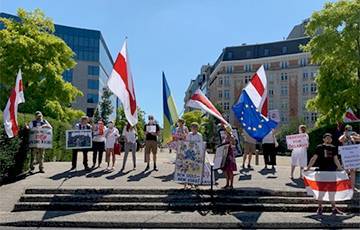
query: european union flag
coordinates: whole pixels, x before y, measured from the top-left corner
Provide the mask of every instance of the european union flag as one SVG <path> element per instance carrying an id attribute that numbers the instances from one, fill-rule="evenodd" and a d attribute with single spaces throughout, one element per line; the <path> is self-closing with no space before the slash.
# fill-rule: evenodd
<path id="1" fill-rule="evenodd" d="M 250 136 L 258 141 L 262 141 L 263 138 L 273 129 L 277 126 L 276 122 L 263 116 L 260 111 L 256 108 L 254 104 L 245 90 L 243 90 L 238 101 L 232 108 L 244 131 L 246 131 Z"/>

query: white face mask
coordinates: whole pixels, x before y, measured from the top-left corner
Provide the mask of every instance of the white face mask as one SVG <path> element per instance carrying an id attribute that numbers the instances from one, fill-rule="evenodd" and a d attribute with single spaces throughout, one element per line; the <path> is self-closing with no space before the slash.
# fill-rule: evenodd
<path id="1" fill-rule="evenodd" d="M 114 126 L 115 125 L 111 123 L 109 124 L 108 125 L 109 128 L 113 128 Z"/>

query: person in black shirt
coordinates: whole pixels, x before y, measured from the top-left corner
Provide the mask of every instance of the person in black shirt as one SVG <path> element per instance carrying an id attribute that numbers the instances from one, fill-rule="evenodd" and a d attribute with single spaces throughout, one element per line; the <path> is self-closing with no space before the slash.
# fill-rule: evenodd
<path id="1" fill-rule="evenodd" d="M 148 119 L 148 123 L 144 126 L 145 136 L 146 136 L 145 143 L 145 161 L 147 164 L 147 168 L 146 166 L 145 171 L 149 170 L 150 164 L 150 153 L 151 151 L 153 155 L 154 167 L 154 171 L 158 171 L 156 164 L 157 144 L 157 138 L 160 132 L 160 128 L 158 124 L 155 121 L 153 116 L 149 114 Z"/>
<path id="2" fill-rule="evenodd" d="M 318 145 L 316 148 L 314 156 L 311 158 L 309 163 L 305 171 L 308 171 L 317 161 L 318 165 L 318 170 L 321 171 L 331 171 L 342 170 L 342 167 L 338 158 L 338 153 L 337 149 L 334 145 L 330 144 L 332 143 L 332 135 L 329 133 L 325 133 L 323 136 L 323 144 Z M 337 207 L 336 209 L 336 204 L 334 200 L 332 203 L 331 201 L 332 208 L 332 212 L 334 215 L 336 214 L 340 214 L 342 213 Z M 318 200 L 318 208 L 317 212 L 320 216 L 321 215 L 323 210 L 322 205 L 322 201 Z"/>
<path id="3" fill-rule="evenodd" d="M 76 149 L 73 149 L 72 156 L 72 166 L 70 170 L 72 170 L 76 169 L 77 159 L 78 151 L 82 151 L 83 155 L 83 162 L 84 168 L 85 170 L 89 170 L 88 163 L 88 149 L 84 149 L 80 150 Z M 80 130 L 85 130 L 83 129 L 91 130 L 92 128 L 90 124 L 89 123 L 89 119 L 87 116 L 83 116 L 82 118 L 81 116 L 80 123 L 75 124 L 75 129 Z"/>

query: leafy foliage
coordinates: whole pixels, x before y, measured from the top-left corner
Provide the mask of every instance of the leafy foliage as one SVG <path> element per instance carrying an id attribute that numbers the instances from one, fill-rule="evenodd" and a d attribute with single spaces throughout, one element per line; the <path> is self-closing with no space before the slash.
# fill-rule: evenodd
<path id="1" fill-rule="evenodd" d="M 140 109 L 140 107 L 138 107 L 137 110 L 138 118 L 138 122 L 136 125 L 136 129 L 139 141 L 144 141 L 145 139 L 145 135 L 144 130 L 145 122 L 144 115 L 145 117 L 145 112 Z M 127 119 L 126 119 L 123 107 L 119 107 L 121 108 L 118 108 L 117 113 L 115 124 L 116 126 L 119 130 L 121 132 L 127 123 Z"/>
<path id="2" fill-rule="evenodd" d="M 110 97 L 113 95 L 110 90 L 106 87 L 103 88 L 103 93 L 101 98 L 100 107 L 100 111 L 97 111 L 100 113 L 100 117 L 107 123 L 110 115 L 112 114 L 114 108 L 113 107 L 111 103 Z"/>
<path id="3" fill-rule="evenodd" d="M 38 9 L 33 12 L 28 12 L 19 8 L 18 13 L 19 21 L 4 18 L 0 18 L 0 22 L 6 27 L 0 31 L 0 83 L 1 87 L 0 94 L 0 107 L 4 108 L 10 91 L 15 84 L 16 74 L 20 68 L 23 74 L 24 91 L 26 103 L 20 105 L 19 110 L 23 112 L 32 113 L 37 110 L 41 110 L 46 114 L 58 120 L 63 120 L 70 121 L 82 115 L 81 111 L 75 110 L 70 108 L 71 104 L 77 97 L 83 94 L 71 84 L 63 81 L 62 74 L 65 70 L 73 68 L 76 64 L 73 58 L 74 54 L 62 39 L 54 35 L 55 28 L 52 20 L 48 18 Z"/>
<path id="4" fill-rule="evenodd" d="M 194 111 L 186 112 L 184 113 L 182 117 L 185 121 L 186 126 L 189 127 L 191 126 L 191 123 L 196 122 L 200 125 L 199 130 L 200 133 L 204 135 L 205 134 L 206 126 L 208 125 L 209 119 L 210 118 L 206 117 L 204 113 L 199 110 L 192 110 Z"/>
<path id="5" fill-rule="evenodd" d="M 319 73 L 316 78 L 318 92 L 315 98 L 309 100 L 306 108 L 319 112 L 320 116 L 317 122 L 317 125 L 336 123 L 341 120 L 347 108 L 351 108 L 358 113 L 360 112 L 360 47 L 360 0 L 354 0 L 346 1 L 342 0 L 334 3 L 326 3 L 324 8 L 320 11 L 313 13 L 306 28 L 306 33 L 312 37 L 311 41 L 302 48 L 306 51 L 311 52 L 312 62 L 320 65 Z"/>

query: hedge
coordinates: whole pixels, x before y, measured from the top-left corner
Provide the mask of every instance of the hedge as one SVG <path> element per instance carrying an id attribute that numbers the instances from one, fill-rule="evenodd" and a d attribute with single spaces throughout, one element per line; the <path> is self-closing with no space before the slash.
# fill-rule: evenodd
<path id="1" fill-rule="evenodd" d="M 3 115 L 1 111 L 0 113 L 0 177 L 7 177 L 12 178 L 20 174 L 25 171 L 29 169 L 29 161 L 30 157 L 28 145 L 28 137 L 29 133 L 27 129 L 25 129 L 25 124 L 29 124 L 34 118 L 34 115 L 30 114 L 18 114 L 18 121 L 20 128 L 19 136 L 8 139 L 4 129 L 3 122 Z M 71 161 L 71 151 L 65 149 L 65 131 L 72 128 L 71 124 L 62 122 L 54 119 L 45 117 L 46 120 L 52 125 L 53 129 L 53 148 L 46 150 L 45 161 Z"/>

